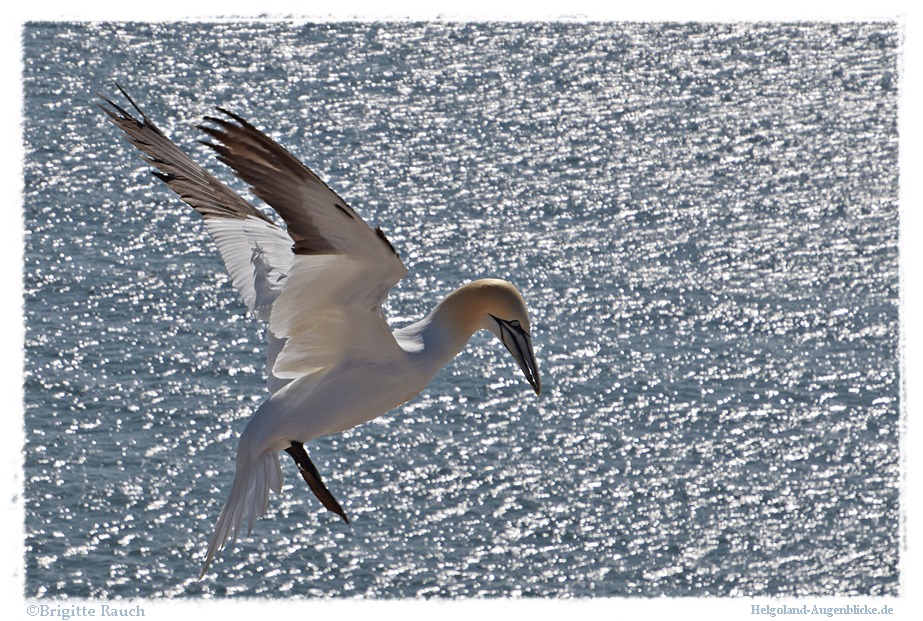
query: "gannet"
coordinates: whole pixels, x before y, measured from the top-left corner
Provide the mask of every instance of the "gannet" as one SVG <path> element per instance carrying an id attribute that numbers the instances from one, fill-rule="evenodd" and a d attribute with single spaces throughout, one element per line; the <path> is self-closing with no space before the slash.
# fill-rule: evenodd
<path id="1" fill-rule="evenodd" d="M 200 579 L 230 538 L 232 544 L 245 523 L 250 534 L 255 520 L 266 512 L 270 491 L 279 494 L 283 483 L 278 451 L 290 454 L 304 480 L 325 508 L 349 522 L 344 510 L 324 484 L 303 443 L 355 427 L 400 406 L 421 392 L 447 362 L 459 354 L 475 331 L 490 330 L 512 354 L 535 393 L 540 395 L 541 385 L 531 337 L 531 325 L 523 295 L 508 281 L 492 278 L 476 280 L 451 292 L 423 320 L 392 331 L 381 309 L 390 289 L 406 275 L 408 270 L 380 228 L 372 229 L 348 204 L 294 156 L 239 115 L 219 107 L 220 117 L 208 117 L 197 127 L 211 138 L 204 142 L 285 222 L 282 228 L 187 156 L 153 123 L 121 86 L 116 85 L 140 118 L 105 97 L 100 107 L 155 170 L 151 171 L 201 215 L 236 288 L 253 316 L 267 323 L 267 383 L 270 396 L 257 408 L 239 438 L 234 481 L 208 544 Z"/>

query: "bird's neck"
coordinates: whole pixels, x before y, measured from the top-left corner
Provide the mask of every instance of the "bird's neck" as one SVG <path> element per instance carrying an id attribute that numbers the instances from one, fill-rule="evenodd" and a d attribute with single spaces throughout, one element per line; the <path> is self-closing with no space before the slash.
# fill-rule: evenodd
<path id="1" fill-rule="evenodd" d="M 472 335 L 477 331 L 485 327 L 486 312 L 483 292 L 476 281 L 453 291 L 437 305 L 431 313 L 422 320 L 403 329 L 396 333 L 405 349 L 418 356 L 425 364 L 438 370 L 457 355 L 465 346 Z"/>

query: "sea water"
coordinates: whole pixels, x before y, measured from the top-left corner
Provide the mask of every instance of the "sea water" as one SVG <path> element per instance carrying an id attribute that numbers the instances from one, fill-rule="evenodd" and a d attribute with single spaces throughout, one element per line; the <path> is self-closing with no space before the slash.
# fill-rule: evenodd
<path id="1" fill-rule="evenodd" d="M 25 400 L 24 404 L 25 592 L 27 597 L 542 597 L 898 594 L 899 581 L 898 29 L 894 23 L 325 23 L 226 21 L 218 23 L 29 23 L 23 29 Z M 262 328 L 243 307 L 198 216 L 161 183 L 96 106 L 100 92 L 125 104 L 112 82 L 118 82 L 166 133 L 244 196 L 247 190 L 199 143 L 195 125 L 221 105 L 251 120 L 320 174 L 373 226 L 381 226 L 410 269 L 385 310 L 395 326 L 420 318 L 453 288 L 478 277 L 504 277 L 519 286 L 528 302 L 544 391 L 536 397 L 501 344 L 483 332 L 418 398 L 366 425 L 308 443 L 315 464 L 352 519 L 350 526 L 318 505 L 284 454 L 285 487 L 253 530 L 223 552 L 202 581 L 196 581 L 205 546 L 232 481 L 237 436 L 266 394 Z"/>

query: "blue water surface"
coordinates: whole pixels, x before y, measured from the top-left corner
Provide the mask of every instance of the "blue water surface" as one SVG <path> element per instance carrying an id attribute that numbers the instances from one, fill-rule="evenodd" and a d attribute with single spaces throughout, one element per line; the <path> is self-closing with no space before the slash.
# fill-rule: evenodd
<path id="1" fill-rule="evenodd" d="M 344 598 L 846 595 L 899 594 L 898 31 L 896 23 L 702 24 L 610 23 L 29 23 L 23 28 L 25 287 L 25 585 L 27 597 L 328 597 Z M 501 345 L 483 333 L 414 401 L 362 427 L 309 443 L 314 462 L 353 520 L 348 526 L 316 502 L 286 459 L 286 486 L 254 530 L 224 552 L 202 582 L 196 580 L 206 542 L 232 481 L 237 436 L 265 396 L 263 334 L 238 297 L 197 215 L 170 193 L 98 110 L 96 92 L 116 96 L 113 80 L 124 86 L 162 129 L 234 188 L 246 192 L 201 144 L 195 125 L 218 104 L 249 118 L 313 168 L 374 226 L 381 226 L 411 271 L 391 295 L 387 316 L 398 326 L 420 317 L 456 286 L 491 275 L 516 282 L 529 302 L 545 391 L 536 398 Z"/>

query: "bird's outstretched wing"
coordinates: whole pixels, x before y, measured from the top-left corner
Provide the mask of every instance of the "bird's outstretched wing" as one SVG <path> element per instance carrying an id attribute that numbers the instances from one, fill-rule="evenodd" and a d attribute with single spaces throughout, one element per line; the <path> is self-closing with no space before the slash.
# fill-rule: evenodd
<path id="1" fill-rule="evenodd" d="M 240 178 L 249 184 L 252 192 L 267 203 L 281 216 L 294 243 L 292 269 L 271 313 L 270 326 L 272 333 L 287 341 L 275 361 L 273 373 L 281 378 L 290 379 L 321 370 L 345 359 L 364 359 L 386 360 L 389 354 L 398 354 L 399 348 L 381 314 L 381 306 L 391 288 L 405 276 L 407 269 L 381 230 L 370 228 L 353 209 L 315 174 L 285 149 L 238 115 L 218 108 L 227 118 L 207 117 L 209 124 L 200 126 L 215 142 L 205 142 L 215 150 L 220 160 L 232 168 Z"/>
<path id="2" fill-rule="evenodd" d="M 206 143 L 285 221 L 285 231 L 186 155 L 154 125 L 123 89 L 119 88 L 141 119 L 105 98 L 104 111 L 159 172 L 153 173 L 203 216 L 235 285 L 248 307 L 259 318 L 269 322 L 269 386 L 272 393 L 294 378 L 328 369 L 346 360 L 370 355 L 379 361 L 400 350 L 381 314 L 381 306 L 391 289 L 408 271 L 380 229 L 373 229 L 315 174 L 282 147 L 239 116 L 219 108 L 227 118 L 207 118 L 210 124 L 199 127 L 214 139 Z"/>
<path id="3" fill-rule="evenodd" d="M 107 98 L 101 97 L 109 106 L 100 106 L 112 121 L 143 154 L 143 159 L 157 168 L 154 174 L 163 181 L 187 203 L 203 216 L 206 227 L 214 238 L 233 282 L 249 309 L 259 318 L 267 321 L 272 304 L 281 291 L 281 285 L 290 269 L 293 257 L 291 250 L 292 241 L 286 232 L 188 156 L 155 125 L 120 86 L 123 95 L 137 112 L 139 119 Z"/>

